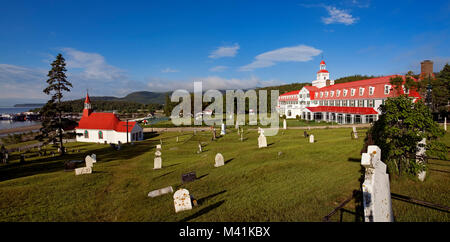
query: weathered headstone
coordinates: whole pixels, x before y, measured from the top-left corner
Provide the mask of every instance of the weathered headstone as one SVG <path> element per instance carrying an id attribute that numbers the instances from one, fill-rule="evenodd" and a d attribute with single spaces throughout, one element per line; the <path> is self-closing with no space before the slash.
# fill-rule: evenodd
<path id="1" fill-rule="evenodd" d="M 226 130 L 225 125 L 223 122 L 221 126 L 221 131 L 220 135 L 225 135 L 226 134 Z"/>
<path id="2" fill-rule="evenodd" d="M 162 160 L 161 156 L 162 154 L 160 150 L 158 148 L 155 153 L 154 164 L 154 168 L 152 169 L 161 169 L 162 167 Z"/>
<path id="3" fill-rule="evenodd" d="M 267 141 L 266 137 L 265 137 L 263 132 L 261 132 L 260 136 L 258 138 L 258 147 L 260 148 L 267 147 Z"/>
<path id="4" fill-rule="evenodd" d="M 92 167 L 83 167 L 81 168 L 76 168 L 75 171 L 75 175 L 90 174 L 92 173 Z"/>
<path id="5" fill-rule="evenodd" d="M 365 169 L 364 182 L 362 186 L 363 194 L 364 217 L 366 222 L 393 222 L 393 217 L 390 187 L 389 180 L 389 176 L 386 172 L 387 166 L 381 160 L 381 151 L 379 147 L 375 145 L 369 145 L 367 153 L 363 153 L 361 159 L 361 164 Z"/>
<path id="6" fill-rule="evenodd" d="M 211 138 L 214 140 L 216 140 L 216 131 L 215 126 L 212 130 L 213 137 Z"/>
<path id="7" fill-rule="evenodd" d="M 182 174 L 182 183 L 185 183 L 195 181 L 193 180 L 197 179 L 196 174 L 195 172 L 188 172 L 190 173 Z"/>
<path id="8" fill-rule="evenodd" d="M 162 147 L 159 143 L 157 146 L 156 144 L 156 149 L 162 149 Z"/>
<path id="9" fill-rule="evenodd" d="M 426 147 L 425 149 L 426 142 L 426 138 L 424 138 L 418 143 L 417 147 L 416 158 L 416 163 L 421 164 L 422 164 L 425 162 L 426 158 Z M 424 180 L 426 176 L 426 171 L 424 170 L 420 172 L 419 171 L 418 178 L 420 181 L 424 181 Z"/>
<path id="10" fill-rule="evenodd" d="M 191 198 L 187 189 L 180 189 L 176 191 L 173 196 L 174 200 L 175 211 L 176 213 L 187 210 L 191 210 L 192 209 Z"/>
<path id="11" fill-rule="evenodd" d="M 218 167 L 219 167 L 224 165 L 224 158 L 222 154 L 221 153 L 217 153 L 215 157 L 215 165 L 213 166 Z"/>
<path id="12" fill-rule="evenodd" d="M 202 153 L 202 146 L 200 142 L 198 145 L 198 152 L 196 153 Z"/>
<path id="13" fill-rule="evenodd" d="M 314 136 L 312 133 L 310 136 L 309 134 L 309 139 L 310 137 L 309 141 L 310 143 L 314 143 Z"/>
<path id="14" fill-rule="evenodd" d="M 150 197 L 155 197 L 165 194 L 169 193 L 173 193 L 173 189 L 172 186 L 168 186 L 170 187 L 167 187 L 156 190 L 149 192 L 148 195 Z"/>
<path id="15" fill-rule="evenodd" d="M 354 139 L 358 139 L 358 134 L 355 126 L 353 126 L 352 134 L 352 138 Z"/>
<path id="16" fill-rule="evenodd" d="M 283 129 L 285 129 L 286 131 L 287 127 L 287 123 L 285 118 L 283 121 Z"/>
<path id="17" fill-rule="evenodd" d="M 93 164 L 94 162 L 91 156 L 89 156 L 89 155 L 85 157 L 85 161 L 86 167 L 93 167 Z"/>
<path id="18" fill-rule="evenodd" d="M 179 141 L 179 137 L 177 135 L 176 140 L 177 144 Z"/>

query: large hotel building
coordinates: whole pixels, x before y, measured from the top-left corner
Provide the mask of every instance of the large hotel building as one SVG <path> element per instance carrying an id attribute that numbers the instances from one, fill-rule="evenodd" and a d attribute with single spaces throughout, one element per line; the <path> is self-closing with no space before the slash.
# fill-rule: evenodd
<path id="1" fill-rule="evenodd" d="M 330 73 L 327 71 L 325 62 L 322 61 L 315 81 L 312 81 L 312 86 L 305 86 L 300 90 L 285 93 L 279 96 L 277 108 L 281 117 L 284 115 L 288 118 L 299 118 L 309 120 L 336 122 L 340 124 L 369 123 L 377 120 L 381 112 L 378 108 L 384 103 L 387 98 L 407 94 L 414 102 L 421 98 L 420 94 L 414 90 L 408 90 L 403 87 L 398 91 L 390 84 L 390 79 L 397 76 L 406 77 L 403 75 L 392 75 L 357 81 L 335 84 L 333 80 L 330 80 Z M 433 75 L 433 62 L 427 60 L 422 62 L 421 78 L 427 75 Z"/>

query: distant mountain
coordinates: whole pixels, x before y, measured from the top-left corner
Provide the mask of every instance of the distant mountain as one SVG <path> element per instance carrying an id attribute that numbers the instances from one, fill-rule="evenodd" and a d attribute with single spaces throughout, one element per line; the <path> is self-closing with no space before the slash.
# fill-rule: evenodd
<path id="1" fill-rule="evenodd" d="M 29 104 L 15 104 L 14 107 L 34 107 L 32 108 L 37 107 L 41 107 L 45 105 L 46 104 L 40 104 L 33 103 Z"/>
<path id="2" fill-rule="evenodd" d="M 137 91 L 139 92 L 135 92 L 131 93 L 124 97 L 119 99 L 120 100 L 121 100 L 146 104 L 154 103 L 159 104 L 164 104 L 165 102 L 165 97 L 166 93 L 160 93 L 144 91 Z"/>

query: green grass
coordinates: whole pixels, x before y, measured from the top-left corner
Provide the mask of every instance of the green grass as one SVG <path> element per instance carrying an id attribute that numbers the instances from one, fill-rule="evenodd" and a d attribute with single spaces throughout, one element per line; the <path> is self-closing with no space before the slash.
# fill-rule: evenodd
<path id="1" fill-rule="evenodd" d="M 300 130 L 286 130 L 273 137 L 267 137 L 268 148 L 258 149 L 256 131 L 245 131 L 246 140 L 241 143 L 235 129 L 229 129 L 227 135 L 212 142 L 210 132 L 185 133 L 169 132 L 132 145 L 125 145 L 121 151 L 114 151 L 107 145 L 83 143 L 68 143 L 68 149 L 80 149 L 80 153 L 70 153 L 65 157 L 29 157 L 25 165 L 19 165 L 17 160 L 8 165 L 0 165 L 0 221 L 319 221 L 359 187 L 361 150 L 364 136 L 361 128 L 359 140 L 350 140 L 351 128 L 310 130 L 317 142 L 311 145 Z M 391 192 L 443 205 L 450 206 L 449 179 L 450 166 L 447 161 L 430 160 L 430 170 L 424 183 L 405 178 L 391 180 Z M 393 208 L 396 221 L 450 221 L 450 214 L 393 199 Z M 174 189 L 185 188 L 199 201 L 199 207 L 175 214 L 172 193 L 153 198 L 147 197 L 148 192 L 171 185 Z M 92 153 L 96 153 L 98 161 L 94 166 L 94 174 L 76 176 L 73 171 L 63 172 L 63 163 L 68 160 L 81 159 Z M 162 152 L 163 170 L 152 170 L 155 147 L 163 139 Z M 181 175 L 194 170 L 199 180 L 182 185 Z M 223 154 L 226 164 L 218 168 L 214 168 L 214 156 L 219 152 Z M 344 221 L 354 221 L 356 216 L 346 213 L 342 216 Z M 203 154 L 196 154 L 198 142 L 204 142 Z M 350 211 L 355 211 L 355 202 L 351 201 L 345 208 Z M 450 139 L 448 134 L 444 140 L 449 145 Z M 339 220 L 338 213 L 331 220 Z M 19 159 L 16 153 L 13 159 Z M 180 142 L 176 142 L 177 134 Z"/>

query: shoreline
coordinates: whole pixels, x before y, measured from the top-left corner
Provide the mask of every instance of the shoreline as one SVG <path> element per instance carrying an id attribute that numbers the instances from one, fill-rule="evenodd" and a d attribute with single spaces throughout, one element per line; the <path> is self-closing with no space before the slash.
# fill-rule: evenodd
<path id="1" fill-rule="evenodd" d="M 1 129 L 0 131 L 0 135 L 10 134 L 13 133 L 22 132 L 26 132 L 35 130 L 39 130 L 42 126 L 41 124 L 35 124 L 37 125 L 32 125 L 20 127 L 5 129 Z"/>

